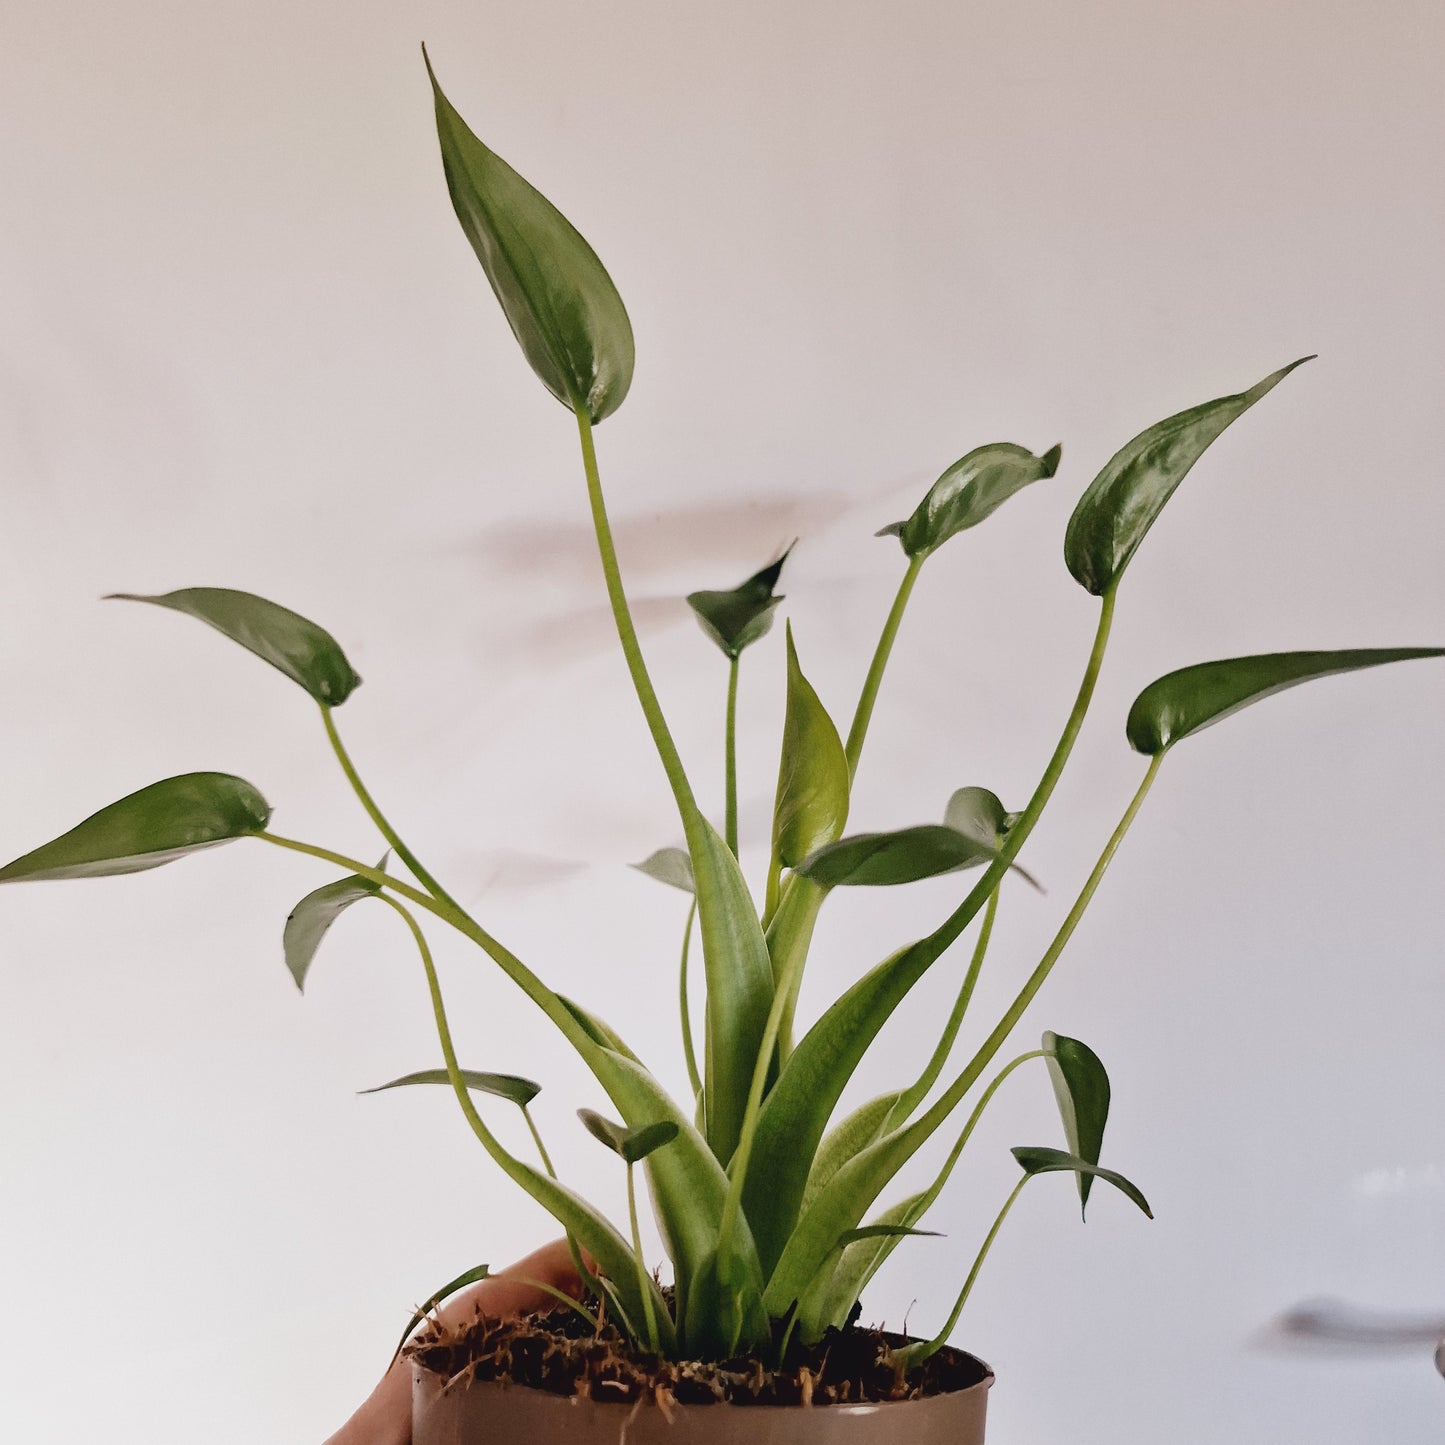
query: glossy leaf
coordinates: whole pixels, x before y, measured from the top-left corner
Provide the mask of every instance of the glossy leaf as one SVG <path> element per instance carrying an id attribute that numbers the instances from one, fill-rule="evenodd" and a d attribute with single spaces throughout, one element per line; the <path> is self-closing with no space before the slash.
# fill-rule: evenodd
<path id="1" fill-rule="evenodd" d="M 631 1165 L 639 1162 L 678 1137 L 679 1127 L 675 1122 L 663 1120 L 640 1128 L 629 1128 L 610 1120 L 590 1109 L 580 1109 L 578 1115 L 584 1125 L 593 1136 Z"/>
<path id="2" fill-rule="evenodd" d="M 286 965 L 299 990 L 303 990 L 314 957 L 324 937 L 339 915 L 355 903 L 379 895 L 380 885 L 358 875 L 351 875 L 318 888 L 302 899 L 287 918 L 283 932 L 283 946 Z"/>
<path id="3" fill-rule="evenodd" d="M 1168 418 L 1145 430 L 1118 451 L 1086 490 L 1074 510 L 1066 529 L 1065 560 L 1072 575 L 1090 592 L 1099 596 L 1116 584 L 1142 540 L 1173 493 L 1205 450 L 1234 422 L 1304 361 L 1308 356 L 1278 370 L 1244 392 L 1199 405 Z"/>
<path id="4" fill-rule="evenodd" d="M 978 842 L 950 827 L 936 824 L 917 826 L 891 832 L 856 834 L 816 850 L 797 865 L 797 873 L 825 887 L 888 886 L 903 884 L 989 863 L 997 854 L 996 847 Z"/>
<path id="5" fill-rule="evenodd" d="M 787 699 L 779 777 L 775 801 L 773 844 L 774 854 L 784 867 L 795 867 L 808 855 L 841 836 L 849 808 L 850 772 L 839 735 L 816 693 L 801 672 L 790 626 L 787 633 Z"/>
<path id="6" fill-rule="evenodd" d="M 249 592 L 218 588 L 189 588 L 158 595 L 111 593 L 111 599 L 143 602 L 177 611 L 203 621 L 282 672 L 322 704 L 335 707 L 343 703 L 361 682 L 334 638 L 325 630 L 296 613 Z"/>
<path id="7" fill-rule="evenodd" d="M 1103 1179 L 1121 1191 L 1149 1218 L 1153 1218 L 1152 1211 L 1141 1191 L 1123 1176 L 1115 1171 L 1102 1168 L 1076 1155 L 1055 1149 L 1029 1146 L 1012 1148 L 1011 1152 L 1026 1174 L 1033 1175 L 1051 1172 L 1073 1172 Z"/>
<path id="8" fill-rule="evenodd" d="M 656 880 L 690 894 L 695 894 L 696 887 L 690 855 L 683 848 L 667 847 L 657 850 L 640 863 L 629 865 L 634 869 Z"/>
<path id="9" fill-rule="evenodd" d="M 263 832 L 270 818 L 270 807 L 253 786 L 236 776 L 201 771 L 178 776 L 148 786 L 95 813 L 68 832 L 0 868 L 0 882 L 91 877 L 131 873 L 157 867 L 203 848 Z"/>
<path id="10" fill-rule="evenodd" d="M 1390 663 L 1445 655 L 1442 648 L 1402 648 L 1302 652 L 1259 655 L 1204 663 L 1177 670 L 1153 682 L 1140 693 L 1129 712 L 1126 727 L 1128 739 L 1135 749 L 1150 756 L 1161 753 L 1179 740 L 1210 725 L 1251 704 L 1293 686 L 1321 677 Z"/>
<path id="11" fill-rule="evenodd" d="M 934 484 L 913 514 L 906 520 L 881 529 L 878 535 L 896 535 L 909 558 L 929 555 L 958 532 L 978 525 L 1023 487 L 1056 474 L 1062 451 L 1057 445 L 1040 457 L 1015 444 L 998 443 L 979 447 L 948 468 Z"/>
<path id="12" fill-rule="evenodd" d="M 774 591 L 787 558 L 792 550 L 791 546 L 776 560 L 732 590 L 695 591 L 686 598 L 703 630 L 729 658 L 737 658 L 745 648 L 766 635 L 771 628 L 774 610 L 784 598 Z"/>
<path id="13" fill-rule="evenodd" d="M 1110 1103 L 1110 1085 L 1106 1070 L 1094 1052 L 1078 1040 L 1045 1032 L 1041 1041 L 1063 1124 L 1068 1151 L 1094 1165 L 1099 1162 Z M 1077 1176 L 1082 1212 L 1086 1207 L 1094 1176 L 1086 1172 Z"/>
<path id="14" fill-rule="evenodd" d="M 519 344 L 536 374 L 562 403 L 598 422 L 617 409 L 627 394 L 634 370 L 634 341 L 630 321 L 616 287 L 589 244 L 546 198 L 477 138 L 443 93 L 428 61 L 446 181 L 457 217 L 483 268 Z"/>
<path id="15" fill-rule="evenodd" d="M 541 1085 L 522 1077 L 463 1069 L 460 1073 L 468 1088 L 507 1100 L 522 1108 L 528 1106 L 541 1092 Z M 433 1085 L 452 1086 L 446 1068 L 434 1068 L 414 1072 L 392 1080 L 382 1085 L 359 1091 L 364 1094 L 372 1094 L 401 1087 L 417 1085 Z"/>

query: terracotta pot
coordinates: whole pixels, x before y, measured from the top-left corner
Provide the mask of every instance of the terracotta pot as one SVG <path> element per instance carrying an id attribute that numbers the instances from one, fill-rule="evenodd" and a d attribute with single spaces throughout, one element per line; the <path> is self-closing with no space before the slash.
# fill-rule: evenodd
<path id="1" fill-rule="evenodd" d="M 655 1405 L 634 1406 L 565 1398 L 528 1388 L 487 1383 L 460 1384 L 448 1390 L 441 1377 L 414 1366 L 413 1445 L 983 1445 L 987 1391 L 994 1375 L 979 1362 L 985 1378 L 968 1389 L 919 1400 L 892 1404 L 785 1407 L 711 1405 L 675 1406 L 671 1423 Z"/>

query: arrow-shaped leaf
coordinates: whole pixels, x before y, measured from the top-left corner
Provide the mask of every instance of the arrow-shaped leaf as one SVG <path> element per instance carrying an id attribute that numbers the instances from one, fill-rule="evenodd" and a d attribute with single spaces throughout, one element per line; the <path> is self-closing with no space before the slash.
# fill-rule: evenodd
<path id="1" fill-rule="evenodd" d="M 160 866 L 203 848 L 263 832 L 270 818 L 270 808 L 256 789 L 240 778 L 221 773 L 203 772 L 178 776 L 150 785 L 93 814 L 67 833 L 0 868 L 0 882 L 91 877 L 130 873 Z"/>
<path id="2" fill-rule="evenodd" d="M 612 1121 L 590 1109 L 580 1109 L 577 1115 L 591 1134 L 630 1165 L 640 1162 L 654 1152 L 675 1140 L 679 1133 L 678 1125 L 668 1119 L 634 1129 Z"/>
<path id="3" fill-rule="evenodd" d="M 900 885 L 991 862 L 997 850 L 976 842 L 946 825 L 919 825 L 891 832 L 855 834 L 817 850 L 797 865 L 796 872 L 825 887 Z"/>
<path id="4" fill-rule="evenodd" d="M 314 957 L 324 937 L 341 913 L 357 902 L 378 895 L 381 885 L 358 875 L 352 875 L 322 886 L 304 897 L 288 916 L 283 931 L 283 948 L 286 965 L 296 983 L 298 990 L 303 990 Z"/>
<path id="5" fill-rule="evenodd" d="M 1157 755 L 1181 739 L 1224 718 L 1246 706 L 1295 685 L 1322 677 L 1390 663 L 1445 655 L 1443 648 L 1399 648 L 1301 652 L 1258 655 L 1198 664 L 1172 672 L 1150 684 L 1139 695 L 1130 710 L 1125 730 L 1132 747 L 1147 755 Z"/>
<path id="6" fill-rule="evenodd" d="M 1117 452 L 1086 490 L 1074 510 L 1066 530 L 1065 559 L 1071 573 L 1091 594 L 1102 595 L 1119 579 L 1142 540 L 1173 493 L 1203 452 L 1235 421 L 1297 367 L 1312 358 L 1306 357 L 1278 370 L 1244 392 L 1205 403 L 1165 419 L 1136 436 Z"/>
<path id="7" fill-rule="evenodd" d="M 801 672 L 790 626 L 787 632 L 788 687 L 783 742 L 775 804 L 773 848 L 775 856 L 784 867 L 794 867 L 808 854 L 840 837 L 849 808 L 850 772 L 838 732 L 814 690 Z"/>
<path id="8" fill-rule="evenodd" d="M 355 672 L 335 639 L 325 630 L 296 613 L 249 592 L 220 588 L 189 588 L 158 595 L 111 593 L 111 599 L 143 602 L 175 610 L 205 622 L 285 674 L 322 704 L 339 707 L 362 682 Z"/>
<path id="9" fill-rule="evenodd" d="M 464 1069 L 459 1071 L 468 1089 L 472 1089 L 507 1100 L 522 1108 L 528 1106 L 541 1091 L 541 1085 L 522 1077 Z M 359 1091 L 365 1095 L 402 1087 L 417 1085 L 433 1085 L 452 1086 L 446 1068 L 434 1068 L 414 1072 L 392 1080 L 382 1085 Z"/>
<path id="10" fill-rule="evenodd" d="M 703 630 L 729 658 L 737 658 L 745 648 L 765 635 L 770 630 L 774 611 L 783 598 L 774 591 L 791 549 L 791 545 L 779 558 L 732 590 L 704 590 L 690 593 L 686 600 L 696 615 Z"/>
<path id="11" fill-rule="evenodd" d="M 1078 1040 L 1045 1031 L 1042 1044 L 1062 1121 L 1069 1152 L 1094 1165 L 1098 1165 L 1110 1103 L 1110 1086 L 1106 1070 L 1094 1052 Z M 1094 1175 L 1080 1172 L 1078 1182 L 1082 1210 L 1086 1207 Z"/>
<path id="12" fill-rule="evenodd" d="M 691 858 L 685 849 L 674 847 L 668 847 L 657 850 L 641 862 L 629 866 L 649 877 L 690 894 L 695 894 L 696 888 Z"/>
<path id="13" fill-rule="evenodd" d="M 912 515 L 905 521 L 883 527 L 877 535 L 897 535 L 908 557 L 927 556 L 960 531 L 977 526 L 1024 486 L 1056 474 L 1062 450 L 1057 446 L 1038 457 L 1019 445 L 999 443 L 978 447 L 947 469 L 934 484 Z"/>
<path id="14" fill-rule="evenodd" d="M 1035 1175 L 1050 1172 L 1072 1172 L 1094 1176 L 1112 1184 L 1122 1192 L 1152 1220 L 1153 1214 L 1142 1192 L 1123 1176 L 1115 1171 L 1102 1168 L 1076 1155 L 1049 1147 L 1015 1147 L 1011 1152 L 1026 1174 Z"/>
<path id="15" fill-rule="evenodd" d="M 626 396 L 634 370 L 634 341 L 630 322 L 616 287 L 589 244 L 546 198 L 479 140 L 444 95 L 427 60 L 434 95 L 437 127 L 448 187 L 457 217 L 483 268 L 519 344 L 536 374 L 563 404 L 597 422 L 616 410 Z"/>

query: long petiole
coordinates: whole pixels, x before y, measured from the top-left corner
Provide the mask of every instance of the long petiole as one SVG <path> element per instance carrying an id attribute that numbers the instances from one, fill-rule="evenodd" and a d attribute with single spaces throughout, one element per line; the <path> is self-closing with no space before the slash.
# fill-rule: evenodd
<path id="1" fill-rule="evenodd" d="M 924 1362 L 944 1346 L 956 1325 L 991 1248 L 1008 1214 L 1032 1175 L 1024 1173 L 1009 1195 L 985 1238 L 961 1291 L 943 1328 L 932 1340 L 913 1344 L 894 1354 L 892 1358 L 896 1366 L 905 1372 Z"/>
<path id="2" fill-rule="evenodd" d="M 924 560 L 923 555 L 911 558 L 885 623 L 867 673 L 845 746 L 845 752 L 851 776 L 856 773 L 883 676 L 895 642 L 903 616 Z"/>
<path id="3" fill-rule="evenodd" d="M 632 1240 L 638 1274 L 639 1288 L 643 1301 L 649 1347 L 655 1355 L 659 1350 L 659 1341 L 655 1308 L 652 1300 L 651 1281 L 647 1271 L 642 1247 L 636 1198 L 634 1165 L 629 1161 L 627 1165 L 627 1191 Z"/>
<path id="4" fill-rule="evenodd" d="M 725 730 L 725 840 L 735 858 L 738 854 L 738 797 L 736 743 L 736 718 L 740 659 L 737 655 L 730 657 Z"/>
<path id="5" fill-rule="evenodd" d="M 695 896 L 688 913 L 681 954 L 679 973 L 679 1002 L 682 1039 L 689 1082 L 695 1098 L 703 1092 L 703 1085 L 696 1058 L 689 1001 L 688 974 L 691 940 L 697 912 L 697 904 Z"/>
<path id="6" fill-rule="evenodd" d="M 587 1267 L 574 1234 L 569 1230 L 565 1235 L 573 1266 L 579 1278 L 601 1298 L 601 1282 Z M 519 1107 L 532 1137 L 545 1171 L 550 1178 L 557 1180 L 558 1176 L 535 1121 L 528 1106 L 524 1104 Z"/>

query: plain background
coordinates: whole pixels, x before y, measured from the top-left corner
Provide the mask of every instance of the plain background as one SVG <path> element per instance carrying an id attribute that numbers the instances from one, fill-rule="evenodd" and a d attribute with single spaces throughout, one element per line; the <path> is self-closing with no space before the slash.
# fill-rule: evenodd
<path id="1" fill-rule="evenodd" d="M 1431 0 L 925 3 L 326 3 L 7 3 L 0 63 L 0 478 L 0 852 L 13 857 L 147 781 L 202 767 L 242 773 L 271 798 L 279 831 L 379 856 L 303 693 L 192 621 L 96 598 L 205 583 L 260 591 L 331 627 L 368 681 L 339 717 L 365 775 L 423 857 L 547 980 L 600 1010 L 680 1087 L 672 988 L 684 901 L 624 867 L 678 833 L 603 610 L 570 420 L 526 370 L 449 210 L 417 42 L 467 118 L 589 235 L 627 298 L 639 340 L 634 394 L 598 436 L 625 565 L 662 695 L 703 795 L 717 806 L 724 668 L 679 601 L 692 587 L 732 585 L 801 535 L 785 586 L 804 663 L 834 713 L 847 713 L 902 564 L 894 542 L 874 540 L 953 458 L 985 440 L 1064 445 L 1064 469 L 929 564 L 898 650 L 854 802 L 857 828 L 933 820 L 954 787 L 979 782 L 1021 807 L 1064 719 L 1095 611 L 1059 559 L 1071 502 L 1124 439 L 1173 410 L 1239 389 L 1303 352 L 1321 353 L 1215 445 L 1151 534 L 1121 592 L 1116 638 L 1077 761 L 1028 855 L 1049 896 L 1008 888 L 981 1008 L 1000 1005 L 1040 953 L 1142 770 L 1121 729 L 1136 689 L 1174 665 L 1252 650 L 1445 642 L 1441 476 L 1444 11 Z M 1045 997 L 1019 1030 L 1022 1049 L 1046 1026 L 1088 1039 L 1112 1070 L 1116 1103 L 1105 1155 L 1151 1195 L 1155 1223 L 1102 1193 L 1081 1227 L 1067 1179 L 1036 1184 L 1012 1218 L 956 1337 L 997 1367 L 990 1439 L 999 1445 L 1438 1441 L 1445 1394 L 1422 1349 L 1358 1357 L 1269 1349 L 1268 1322 L 1299 1299 L 1332 1294 L 1378 1310 L 1445 1309 L 1445 1050 L 1441 1050 L 1445 667 L 1420 663 L 1293 692 L 1179 748 Z M 15 888 L 0 895 L 0 1398 L 10 1439 L 316 1443 L 369 1387 L 412 1303 L 459 1269 L 528 1250 L 551 1226 L 487 1164 L 443 1093 L 357 1098 L 354 1091 L 437 1061 L 418 967 L 394 918 L 358 909 L 337 928 L 301 1001 L 280 963 L 280 923 L 324 867 L 248 842 L 139 878 Z M 600 1097 L 555 1035 L 479 955 L 437 937 L 467 1063 L 537 1076 L 540 1120 L 566 1176 L 618 1210 L 622 1178 L 572 1117 Z M 874 1316 L 928 1330 L 942 1317 L 1012 1173 L 1007 1146 L 1058 1140 L 1043 1074 L 1011 1082 L 935 1216 L 950 1237 L 904 1247 L 868 1302 Z M 950 908 L 958 879 L 833 905 L 820 932 L 804 1013 Z M 781 636 L 750 653 L 743 676 L 745 863 L 759 875 L 780 710 Z M 882 1040 L 860 1089 L 897 1085 L 927 1046 L 964 963 L 953 958 L 921 987 Z"/>

